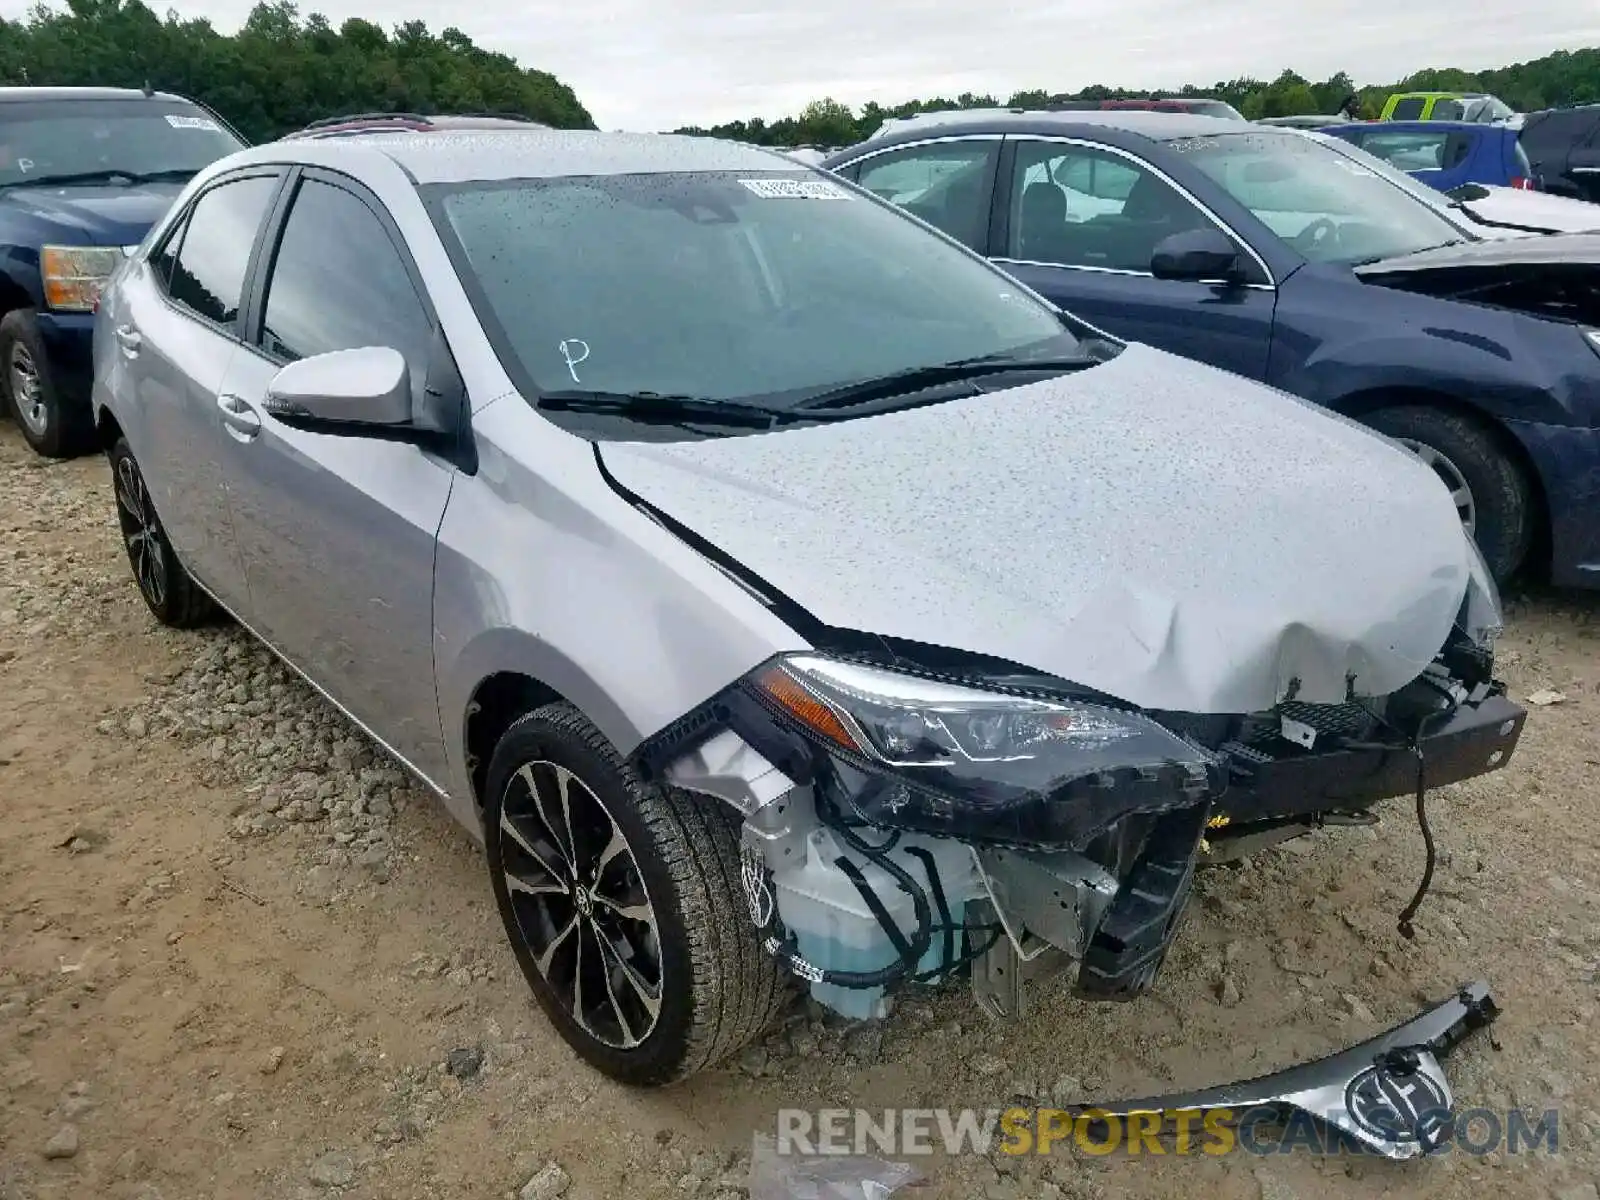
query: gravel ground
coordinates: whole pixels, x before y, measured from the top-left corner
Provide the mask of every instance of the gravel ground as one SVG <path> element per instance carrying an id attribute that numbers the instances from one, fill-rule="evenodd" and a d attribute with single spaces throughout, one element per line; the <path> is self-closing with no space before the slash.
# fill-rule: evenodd
<path id="1" fill-rule="evenodd" d="M 1533 710 L 1517 759 L 1505 773 L 1436 795 L 1432 807 L 1443 863 L 1413 943 L 1399 940 L 1393 924 L 1421 869 L 1420 841 L 1402 803 L 1376 829 L 1329 831 L 1207 875 L 1157 993 L 1128 1006 L 1083 1006 L 1046 983 L 1026 1025 L 990 1026 L 960 990 L 914 997 L 883 1027 L 849 1027 L 798 1007 L 785 1025 L 733 1063 L 667 1093 L 633 1093 L 593 1075 L 564 1048 L 532 1004 L 502 938 L 478 852 L 428 797 L 319 699 L 234 628 L 179 635 L 156 627 L 139 601 L 117 541 L 104 462 L 42 463 L 0 425 L 0 1197 L 523 1197 L 744 1197 L 752 1132 L 771 1132 L 778 1107 L 999 1106 L 1018 1096 L 1066 1101 L 1200 1085 L 1262 1072 L 1375 1034 L 1466 979 L 1488 977 L 1506 1011 L 1493 1036 L 1472 1039 L 1449 1062 L 1464 1105 L 1560 1110 L 1560 1154 L 1447 1155 L 1412 1165 L 1311 1158 L 1101 1159 L 1079 1154 L 926 1160 L 927 1195 L 982 1198 L 1419 1196 L 1600 1198 L 1600 1035 L 1597 1031 L 1600 742 L 1600 601 L 1540 594 L 1514 601 L 1501 666 L 1518 697 L 1552 689 L 1565 699 Z"/>

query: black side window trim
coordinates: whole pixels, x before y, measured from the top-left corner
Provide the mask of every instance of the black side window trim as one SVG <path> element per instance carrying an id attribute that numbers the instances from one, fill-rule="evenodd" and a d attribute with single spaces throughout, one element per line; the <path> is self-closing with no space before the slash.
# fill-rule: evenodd
<path id="1" fill-rule="evenodd" d="M 268 351 L 261 343 L 268 286 L 294 203 L 304 182 L 317 182 L 337 188 L 363 204 L 383 230 L 399 259 L 434 335 L 439 333 L 440 323 L 417 267 L 394 220 L 380 200 L 357 180 L 341 173 L 317 167 L 294 167 L 281 189 L 264 226 L 265 236 L 258 240 L 247 277 L 246 297 L 241 306 L 241 339 L 246 348 L 275 365 L 285 365 L 289 361 Z"/>
<path id="2" fill-rule="evenodd" d="M 243 320 L 252 288 L 251 282 L 265 233 L 271 226 L 276 207 L 280 203 L 286 172 L 281 166 L 244 167 L 215 178 L 192 197 L 145 259 L 157 282 L 157 290 L 166 304 L 183 315 L 235 341 L 243 341 Z M 170 295 L 169 280 L 162 280 L 154 270 L 153 260 L 171 246 L 175 255 L 180 253 L 195 209 L 200 200 L 222 187 L 252 178 L 277 178 L 277 188 L 258 229 L 246 265 L 239 311 L 233 323 L 224 324 L 215 321 Z"/>

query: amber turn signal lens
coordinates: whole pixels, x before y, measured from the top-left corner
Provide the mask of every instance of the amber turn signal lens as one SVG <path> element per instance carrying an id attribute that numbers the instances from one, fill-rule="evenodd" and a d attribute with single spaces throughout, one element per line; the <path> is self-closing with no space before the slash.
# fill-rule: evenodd
<path id="1" fill-rule="evenodd" d="M 772 665 L 755 677 L 754 683 L 776 706 L 809 729 L 845 749 L 859 753 L 863 750 L 856 738 L 851 735 L 834 710 L 820 700 L 781 666 Z"/>
<path id="2" fill-rule="evenodd" d="M 47 245 L 41 249 L 40 266 L 44 296 L 47 306 L 58 311 L 77 312 L 94 312 L 102 288 L 123 257 L 120 247 L 82 247 Z"/>

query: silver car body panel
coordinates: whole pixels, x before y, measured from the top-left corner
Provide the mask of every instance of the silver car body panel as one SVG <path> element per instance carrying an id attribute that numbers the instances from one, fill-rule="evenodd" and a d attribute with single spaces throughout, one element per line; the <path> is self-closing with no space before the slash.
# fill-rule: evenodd
<path id="1" fill-rule="evenodd" d="M 459 476 L 439 534 L 435 587 L 433 649 L 458 816 L 471 817 L 467 765 L 463 759 L 467 705 L 480 682 L 497 672 L 518 672 L 539 679 L 578 706 L 622 754 L 778 652 L 809 649 L 808 643 L 737 582 L 623 498 L 603 478 L 590 443 L 557 428 L 517 397 L 509 397 L 473 416 L 480 460 L 476 476 Z"/>
<path id="2" fill-rule="evenodd" d="M 221 433 L 215 400 L 240 349 L 236 339 L 169 300 L 153 283 L 149 264 L 141 260 L 125 265 L 114 292 L 108 291 L 107 325 L 140 330 L 137 349 L 114 337 L 94 339 L 96 389 L 135 401 L 115 408 L 124 431 L 145 469 L 146 483 L 173 546 L 219 600 L 231 607 L 248 604 L 244 573 L 231 526 L 220 454 Z"/>
<path id="3" fill-rule="evenodd" d="M 138 313 L 146 337 L 182 359 L 217 359 L 195 386 L 219 439 L 213 478 L 168 476 L 161 494 L 194 502 L 181 549 L 198 548 L 197 521 L 234 549 L 194 559 L 200 580 L 330 697 L 443 791 L 454 816 L 481 837 L 464 732 L 474 694 L 495 673 L 527 674 L 572 701 L 623 754 L 775 653 L 809 649 L 807 640 L 742 583 L 628 501 L 605 477 L 592 444 L 553 425 L 517 395 L 473 310 L 417 190 L 417 182 L 625 171 L 807 170 L 778 154 L 710 139 L 532 132 L 426 134 L 268 144 L 229 157 L 194 179 L 107 292 L 100 329 Z M 977 399 L 803 430 L 671 445 L 605 443 L 599 455 L 624 484 L 830 624 L 1009 658 L 1147 706 L 1237 712 L 1268 706 L 1299 680 L 1302 699 L 1343 699 L 1349 674 L 1362 692 L 1384 693 L 1411 679 L 1440 647 L 1465 590 L 1470 566 L 1453 506 L 1428 470 L 1375 435 L 1296 400 L 1194 364 L 1134 346 L 1106 367 Z M 275 366 L 251 349 L 201 346 L 213 329 L 149 313 L 147 253 L 170 225 L 219 174 L 255 164 L 318 166 L 357 179 L 388 211 L 422 279 L 467 388 L 479 469 L 468 475 L 408 444 L 296 432 L 262 412 L 262 433 L 241 440 L 223 432 L 212 393 L 229 390 L 257 409 Z M 184 444 L 151 425 L 152 397 L 127 389 L 113 337 L 97 337 L 96 403 L 114 413 L 146 469 L 159 477 Z"/>
<path id="4" fill-rule="evenodd" d="M 251 625 L 330 692 L 354 716 L 430 778 L 444 779 L 446 765 L 434 682 L 431 646 L 434 542 L 456 476 L 453 466 L 400 441 L 310 433 L 270 418 L 263 409 L 267 388 L 281 366 L 251 347 L 240 348 L 223 390 L 255 411 L 257 432 L 249 437 L 232 431 L 224 438 L 221 457 L 238 547 L 245 566 Z"/>
<path id="5" fill-rule="evenodd" d="M 1600 205 L 1551 193 L 1479 184 L 1485 195 L 1463 202 L 1471 214 L 1485 221 L 1496 222 L 1530 233 L 1588 233 L 1600 231 Z M 1503 232 L 1490 225 L 1486 231 L 1491 234 Z"/>
<path id="6" fill-rule="evenodd" d="M 787 433 L 692 443 L 603 445 L 602 458 L 621 484 L 717 546 L 826 624 L 1005 658 L 1149 708 L 1206 713 L 1258 712 L 1288 697 L 1327 703 L 1390 692 L 1415 679 L 1443 645 L 1466 592 L 1473 563 L 1453 505 L 1433 474 L 1395 444 L 1326 411 L 1196 363 L 1136 345 L 1105 366 L 996 394 Z"/>

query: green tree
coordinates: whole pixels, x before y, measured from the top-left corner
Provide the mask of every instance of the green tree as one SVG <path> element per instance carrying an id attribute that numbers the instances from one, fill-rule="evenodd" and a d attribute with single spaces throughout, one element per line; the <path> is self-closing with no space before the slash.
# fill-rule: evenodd
<path id="1" fill-rule="evenodd" d="M 1233 105 L 1248 118 L 1305 114 L 1333 114 L 1351 95 L 1357 96 L 1363 117 L 1377 118 L 1388 96 L 1396 90 L 1488 91 L 1520 111 L 1529 112 L 1545 107 L 1600 102 L 1600 47 L 1555 52 L 1540 59 L 1475 73 L 1453 68 L 1425 68 L 1395 83 L 1358 85 L 1348 72 L 1339 72 L 1316 84 L 1287 69 L 1269 82 L 1244 76 L 1206 86 L 1192 83 L 1169 93 L 1154 93 L 1093 84 L 1072 91 L 1044 88 L 1017 89 L 1008 97 L 1009 106 L 1039 109 L 1066 101 L 1095 101 L 1115 96 L 1148 97 L 1160 94 L 1216 98 Z M 940 97 L 907 101 L 895 106 L 866 105 L 854 123 L 845 121 L 851 110 L 834 100 L 815 101 L 798 116 L 769 122 L 745 121 L 686 131 L 773 145 L 789 145 L 804 141 L 833 145 L 867 136 L 886 119 L 926 111 L 995 105 L 994 97 L 965 94 L 953 100 Z M 849 125 L 855 137 L 842 140 L 830 135 L 844 132 Z M 6 62 L 4 41 L 0 39 L 0 65 Z"/>
<path id="2" fill-rule="evenodd" d="M 802 142 L 819 145 L 844 145 L 856 140 L 857 132 L 856 120 L 850 108 L 830 97 L 810 102 L 801 112 L 797 120 Z"/>
<path id="3" fill-rule="evenodd" d="M 594 121 L 569 87 L 545 72 L 523 67 L 507 55 L 481 49 L 455 27 L 435 36 L 422 21 L 407 21 L 390 32 L 369 21 L 351 17 L 335 30 L 322 13 L 302 17 L 293 0 L 260 0 L 236 35 L 221 35 L 205 20 L 156 15 L 142 0 L 67 0 L 65 9 L 36 5 L 22 21 L 0 21 L 0 84 L 149 86 L 187 96 L 211 106 L 248 137 L 259 141 L 275 137 L 322 117 L 372 110 L 514 112 L 557 127 L 594 128 Z"/>

